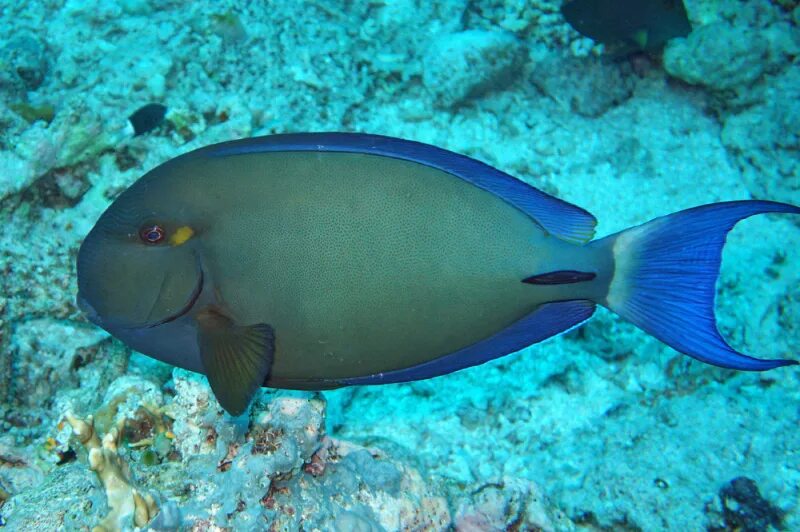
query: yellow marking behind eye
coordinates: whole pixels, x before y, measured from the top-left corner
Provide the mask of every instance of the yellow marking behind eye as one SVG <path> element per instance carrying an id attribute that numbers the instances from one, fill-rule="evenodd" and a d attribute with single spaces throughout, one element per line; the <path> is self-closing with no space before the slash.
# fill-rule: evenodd
<path id="1" fill-rule="evenodd" d="M 178 246 L 183 244 L 191 238 L 195 234 L 192 228 L 188 226 L 182 226 L 177 229 L 171 236 L 169 239 L 169 243 L 174 246 Z"/>

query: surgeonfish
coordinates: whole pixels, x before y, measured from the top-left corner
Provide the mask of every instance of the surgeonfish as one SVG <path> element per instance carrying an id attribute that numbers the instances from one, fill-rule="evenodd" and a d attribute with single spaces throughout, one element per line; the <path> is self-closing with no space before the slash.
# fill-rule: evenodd
<path id="1" fill-rule="evenodd" d="M 691 31 L 691 26 L 682 0 L 571 0 L 562 5 L 561 11 L 567 22 L 577 31 L 585 36 L 602 43 L 619 47 L 624 51 L 644 50 L 648 51 L 657 50 L 672 38 L 687 36 Z"/>
<path id="2" fill-rule="evenodd" d="M 147 173 L 113 201 L 84 240 L 77 259 L 79 304 L 90 320 L 141 353 L 205 375 L 222 407 L 234 416 L 243 413 L 259 387 L 320 390 L 352 385 L 392 383 L 429 378 L 487 362 L 580 325 L 601 304 L 682 353 L 720 367 L 759 371 L 796 363 L 792 360 L 761 360 L 734 351 L 717 332 L 714 313 L 715 287 L 726 233 L 741 219 L 760 213 L 800 213 L 798 206 L 767 201 L 735 201 L 705 205 L 669 215 L 594 241 L 595 218 L 583 209 L 556 198 L 477 160 L 426 144 L 368 134 L 312 133 L 248 138 L 204 147 L 171 160 Z"/>

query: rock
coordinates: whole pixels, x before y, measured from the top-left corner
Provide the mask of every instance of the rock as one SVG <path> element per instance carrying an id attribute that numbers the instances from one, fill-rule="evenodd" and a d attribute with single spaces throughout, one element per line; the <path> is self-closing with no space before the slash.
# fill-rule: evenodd
<path id="1" fill-rule="evenodd" d="M 756 483 L 747 477 L 736 477 L 720 490 L 719 496 L 722 502 L 725 530 L 760 531 L 767 531 L 771 526 L 778 530 L 782 529 L 783 513 L 780 509 L 776 508 L 763 498 Z"/>
<path id="2" fill-rule="evenodd" d="M 444 497 L 436 493 L 436 489 L 412 467 L 394 460 L 377 449 L 369 449 L 326 437 L 320 450 L 316 453 L 311 464 L 304 468 L 304 474 L 285 481 L 276 480 L 265 503 L 267 507 L 274 509 L 275 529 L 295 530 L 301 528 L 329 530 L 447 530 L 451 522 L 450 514 Z"/>
<path id="3" fill-rule="evenodd" d="M 452 523 L 446 500 L 416 469 L 377 450 L 330 438 L 325 435 L 325 402 L 319 394 L 292 392 L 261 392 L 247 415 L 231 419 L 216 402 L 204 377 L 178 368 L 173 373 L 174 400 L 164 408 L 158 405 L 164 398 L 152 383 L 137 376 L 125 376 L 113 382 L 94 420 L 112 427 L 102 441 L 104 457 L 113 462 L 118 480 L 110 484 L 104 478 L 105 492 L 92 481 L 93 473 L 85 466 L 83 452 L 78 462 L 52 468 L 44 481 L 13 494 L 3 511 L 14 531 L 16 523 L 41 523 L 45 529 L 75 528 L 75 523 L 98 523 L 108 507 L 115 522 L 131 518 L 106 504 L 104 495 L 112 495 L 108 487 L 119 489 L 130 507 L 130 487 L 135 485 L 137 492 L 158 495 L 146 500 L 149 518 L 155 505 L 162 509 L 152 522 L 189 529 L 228 527 L 237 530 L 263 529 L 265 524 L 276 530 L 318 529 L 323 530 L 447 530 Z M 155 431 L 131 434 L 129 425 L 141 422 L 140 409 L 145 406 L 171 419 L 171 431 L 163 425 Z M 91 439 L 91 425 L 68 415 L 79 441 L 88 447 L 90 464 L 98 465 L 99 439 Z M 168 434 L 172 449 L 156 461 L 146 461 L 141 458 L 159 437 L 152 433 Z M 51 494 L 55 482 L 63 492 L 56 501 L 44 504 L 40 494 Z M 127 416 L 122 432 L 117 433 L 121 416 Z"/>
<path id="4" fill-rule="evenodd" d="M 103 492 L 97 486 L 96 481 L 84 463 L 72 462 L 55 469 L 39 484 L 33 488 L 14 495 L 2 507 L 2 514 L 6 521 L 6 530 L 12 531 L 41 530 L 81 530 L 89 523 L 98 522 L 105 503 Z"/>
<path id="5" fill-rule="evenodd" d="M 784 294 L 778 301 L 778 323 L 785 331 L 800 331 L 800 294 L 791 291 Z"/>
<path id="6" fill-rule="evenodd" d="M 344 511 L 337 516 L 334 522 L 334 530 L 337 532 L 379 532 L 383 529 L 374 521 L 351 511 Z"/>
<path id="7" fill-rule="evenodd" d="M 742 26 L 734 26 L 724 22 L 715 22 L 695 29 L 685 38 L 672 39 L 664 50 L 664 67 L 669 74 L 692 84 L 702 85 L 716 91 L 722 91 L 749 84 L 760 78 L 768 66 L 769 48 L 769 41 L 758 29 Z"/>
<path id="8" fill-rule="evenodd" d="M 587 348 L 592 354 L 599 357 L 608 362 L 621 362 L 635 353 L 642 343 L 642 338 L 638 329 L 628 322 L 613 317 L 607 314 L 601 314 L 580 328 L 568 333 L 566 338 L 590 343 Z"/>
<path id="9" fill-rule="evenodd" d="M 740 112 L 727 116 L 721 134 L 722 142 L 738 161 L 743 171 L 745 181 L 749 190 L 754 196 L 795 203 L 800 192 L 800 161 L 797 156 L 797 151 L 800 147 L 800 108 L 792 104 L 800 99 L 800 72 L 797 68 L 786 70 L 783 74 L 770 80 L 770 97 L 764 101 Z"/>
<path id="10" fill-rule="evenodd" d="M 158 415 L 164 402 L 163 394 L 156 383 L 140 376 L 124 375 L 110 383 L 104 397 L 103 402 L 95 413 L 94 420 L 94 425 L 100 433 L 105 433 L 125 421 L 125 429 L 123 433 L 131 443 L 153 436 L 153 428 L 159 420 Z"/>
<path id="11" fill-rule="evenodd" d="M 764 36 L 769 41 L 770 61 L 771 66 L 780 65 L 800 54 L 800 28 L 785 21 L 772 24 L 764 30 Z"/>
<path id="12" fill-rule="evenodd" d="M 271 523 L 274 529 L 371 530 L 419 529 L 444 530 L 451 522 L 445 499 L 434 491 L 414 468 L 392 459 L 380 451 L 325 437 L 325 402 L 320 394 L 262 391 L 251 408 L 249 418 L 232 419 L 219 407 L 204 377 L 177 368 L 172 375 L 176 396 L 164 411 L 174 419 L 175 448 L 180 452 L 182 462 L 160 467 L 150 485 L 178 505 L 185 526 L 208 524 L 244 529 L 251 528 L 257 523 Z M 187 485 L 191 487 L 191 498 L 184 501 Z"/>
<path id="13" fill-rule="evenodd" d="M 24 92 L 37 89 L 43 83 L 48 71 L 48 58 L 45 44 L 32 34 L 24 33 L 12 38 L 0 51 L 0 77 L 0 87 L 13 94 L 24 97 Z"/>
<path id="14" fill-rule="evenodd" d="M 561 54 L 550 54 L 538 62 L 534 68 L 531 79 L 538 88 L 554 100 L 561 103 L 574 112 L 587 117 L 598 117 L 610 109 L 630 98 L 633 90 L 633 81 L 625 67 L 602 58 L 590 56 L 580 58 Z"/>
<path id="15" fill-rule="evenodd" d="M 12 395 L 24 405 L 39 407 L 48 405 L 58 391 L 83 386 L 83 395 L 88 396 L 94 393 L 101 393 L 97 387 L 103 379 L 95 379 L 97 373 L 86 367 L 97 355 L 102 341 L 107 338 L 107 333 L 94 327 L 75 322 L 43 318 L 28 321 L 19 325 L 14 332 L 11 341 L 11 347 L 13 354 Z M 99 372 L 107 371 L 103 378 L 112 378 L 109 367 L 103 367 Z"/>
<path id="16" fill-rule="evenodd" d="M 543 532 L 576 530 L 574 524 L 562 513 L 550 505 L 538 487 L 530 481 L 512 478 L 505 478 L 500 481 L 483 485 L 474 490 L 469 498 L 461 502 L 455 518 L 455 529 L 459 532 L 474 532 L 516 530 L 538 530 Z"/>
<path id="17" fill-rule="evenodd" d="M 433 41 L 423 59 L 423 84 L 435 97 L 439 104 L 445 107 L 453 107 L 464 103 L 471 98 L 477 97 L 489 91 L 504 88 L 518 75 L 525 58 L 525 49 L 521 42 L 511 33 L 498 31 L 469 30 L 445 35 Z"/>
<path id="18" fill-rule="evenodd" d="M 0 434 L 0 471 L 0 513 L 2 513 L 3 504 L 7 498 L 21 492 L 26 491 L 41 484 L 45 478 L 44 464 L 31 455 L 31 448 L 9 433 L 9 422 L 3 422 L 2 434 Z M 0 418 L 7 419 L 16 414 L 0 406 Z"/>
<path id="19" fill-rule="evenodd" d="M 13 195 L 28 188 L 34 181 L 37 176 L 36 171 L 32 164 L 27 160 L 21 158 L 12 152 L 8 151 L 0 151 L 0 202 Z"/>

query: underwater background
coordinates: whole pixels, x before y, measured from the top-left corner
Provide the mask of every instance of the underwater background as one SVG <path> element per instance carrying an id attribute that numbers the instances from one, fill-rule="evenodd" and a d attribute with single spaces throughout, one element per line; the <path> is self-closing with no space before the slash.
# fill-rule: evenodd
<path id="1" fill-rule="evenodd" d="M 0 7 L 0 488 L 0 525 L 10 530 L 168 529 L 199 530 L 800 530 L 800 373 L 795 366 L 758 374 L 725 370 L 692 361 L 601 308 L 584 327 L 490 363 L 427 381 L 315 393 L 262 390 L 245 420 L 230 420 L 219 407 L 204 378 L 137 354 L 86 321 L 75 305 L 75 258 L 81 241 L 110 201 L 146 171 L 179 154 L 210 143 L 250 136 L 299 131 L 362 131 L 419 140 L 475 157 L 596 215 L 599 237 L 690 206 L 725 200 L 760 198 L 800 204 L 800 8 L 794 0 L 685 0 L 692 33 L 669 41 L 663 51 L 612 53 L 572 29 L 560 12 L 562 0 L 333 0 L 295 1 L 58 0 L 31 2 L 5 0 Z M 716 305 L 721 331 L 736 349 L 764 358 L 797 358 L 800 336 L 800 220 L 790 216 L 762 216 L 742 222 L 728 236 Z M 127 117 L 149 102 L 167 106 L 166 118 L 156 129 L 135 136 Z"/>

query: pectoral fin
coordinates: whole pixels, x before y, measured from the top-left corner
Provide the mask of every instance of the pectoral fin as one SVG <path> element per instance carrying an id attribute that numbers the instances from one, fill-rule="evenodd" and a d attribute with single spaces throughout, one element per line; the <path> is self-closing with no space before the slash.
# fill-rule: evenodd
<path id="1" fill-rule="evenodd" d="M 232 415 L 237 416 L 244 412 L 255 393 L 268 376 L 272 364 L 274 351 L 274 331 L 268 324 L 240 326 L 216 309 L 205 309 L 197 315 L 198 331 L 198 340 L 202 364 L 211 387 L 217 399 L 223 408 Z"/>

